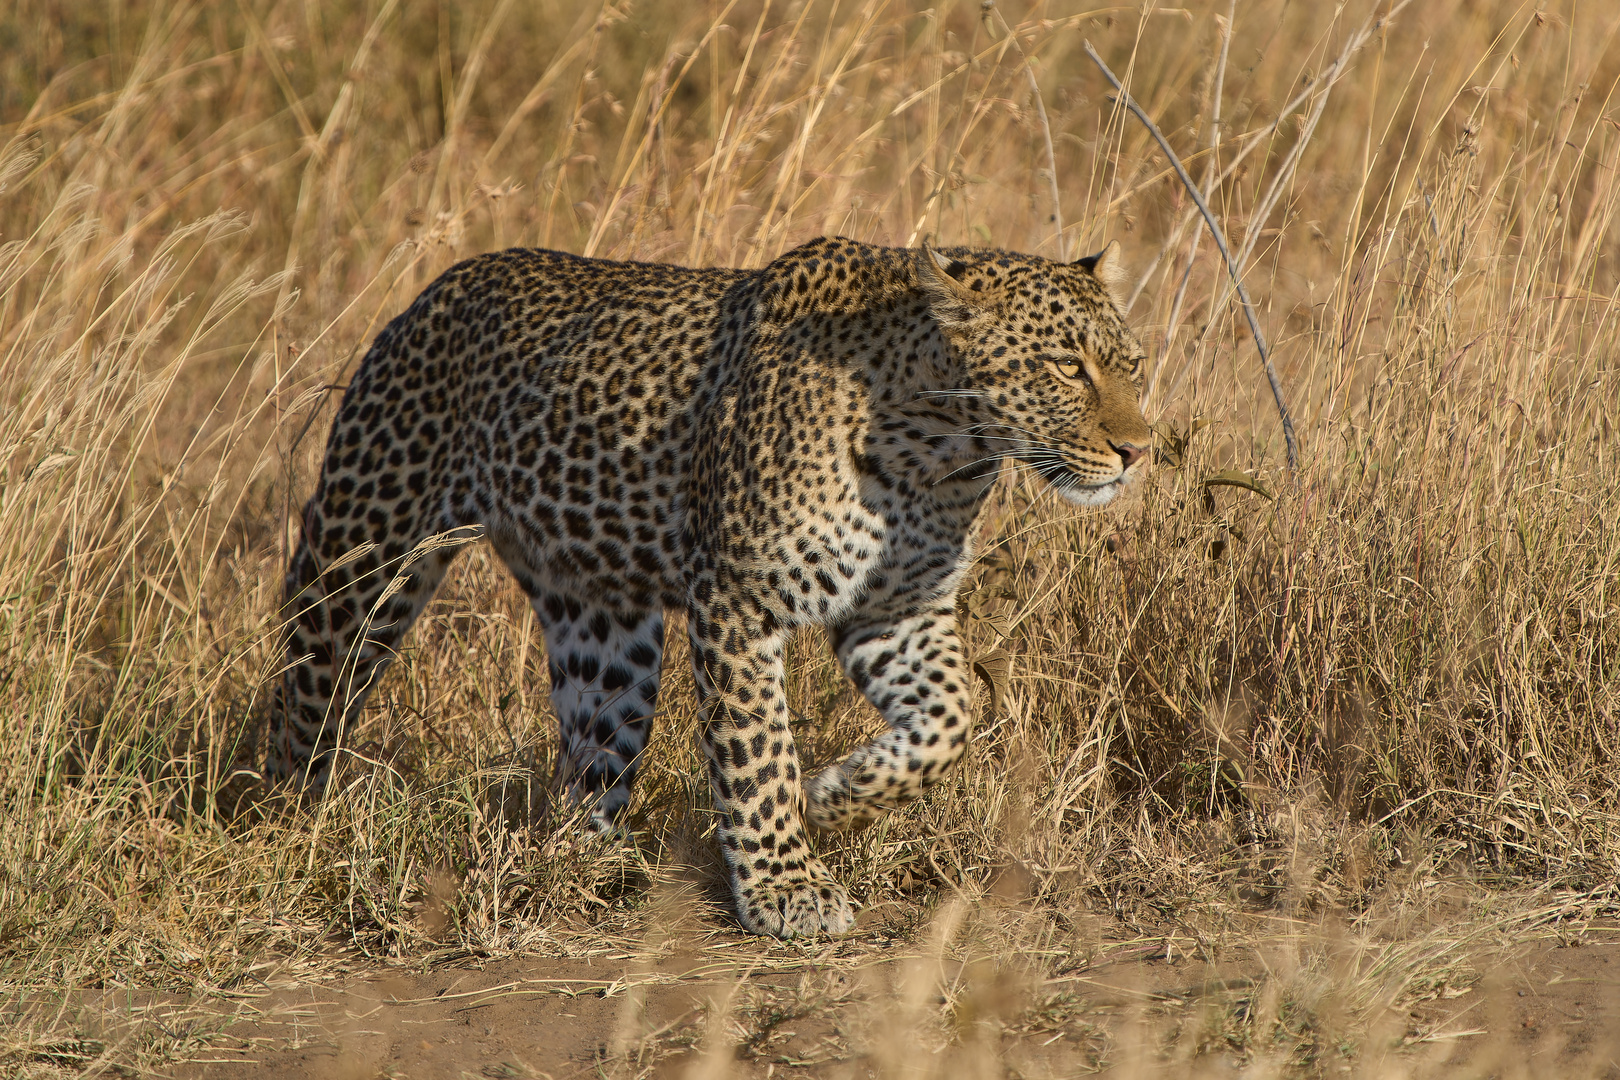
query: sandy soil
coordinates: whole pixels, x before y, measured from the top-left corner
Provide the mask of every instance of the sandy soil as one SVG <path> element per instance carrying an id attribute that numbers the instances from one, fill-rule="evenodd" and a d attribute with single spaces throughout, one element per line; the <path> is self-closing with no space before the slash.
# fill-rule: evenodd
<path id="1" fill-rule="evenodd" d="M 1213 968 L 1172 945 L 1119 943 L 1072 970 L 1033 978 L 999 960 L 947 960 L 875 935 L 801 949 L 713 932 L 652 947 L 566 958 L 533 956 L 482 963 L 467 961 L 420 970 L 360 966 L 336 981 L 277 984 L 222 1030 L 206 1057 L 173 1070 L 187 1080 L 245 1080 L 263 1077 L 407 1078 L 512 1077 L 860 1077 L 893 1075 L 987 1077 L 1274 1075 L 1286 1063 L 1242 1042 L 1243 1019 L 1278 1005 L 1265 987 L 1287 983 L 1274 954 L 1257 947 Z M 1325 1035 L 1290 1061 L 1308 1074 L 1380 1076 L 1620 1077 L 1620 928 L 1597 926 L 1570 940 L 1541 939 L 1473 958 L 1467 986 L 1442 985 L 1335 1037 L 1332 1020 L 1283 1009 L 1268 1023 L 1319 1026 Z"/>

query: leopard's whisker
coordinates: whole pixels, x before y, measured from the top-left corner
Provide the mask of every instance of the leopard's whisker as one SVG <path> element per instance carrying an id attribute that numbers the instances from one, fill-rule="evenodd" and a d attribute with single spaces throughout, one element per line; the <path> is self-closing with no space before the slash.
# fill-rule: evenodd
<path id="1" fill-rule="evenodd" d="M 1010 460 L 1018 461 L 1018 455 L 1010 452 L 982 458 L 976 458 L 970 461 L 933 481 L 931 486 L 937 486 L 959 473 L 970 468 L 994 464 L 998 466 L 1003 462 Z"/>
<path id="2" fill-rule="evenodd" d="M 988 435 L 964 432 L 950 432 L 931 435 L 926 436 L 932 439 L 950 438 L 954 437 L 1000 441 L 1017 442 L 1028 441 L 1020 437 Z"/>
<path id="3" fill-rule="evenodd" d="M 1004 462 L 1010 460 L 1027 465 L 1038 465 L 1044 468 L 1055 468 L 1064 466 L 1064 459 L 1060 451 L 1047 447 L 1034 447 L 1022 449 L 1003 450 L 987 456 L 976 458 L 953 470 L 933 482 L 935 486 L 962 471 L 977 465 L 985 465 Z"/>
<path id="4" fill-rule="evenodd" d="M 1045 438 L 1042 434 L 1026 428 L 1000 421 L 983 421 L 958 430 L 956 434 L 967 436 L 973 435 L 978 431 L 986 428 L 997 427 L 1021 433 L 1036 439 Z"/>

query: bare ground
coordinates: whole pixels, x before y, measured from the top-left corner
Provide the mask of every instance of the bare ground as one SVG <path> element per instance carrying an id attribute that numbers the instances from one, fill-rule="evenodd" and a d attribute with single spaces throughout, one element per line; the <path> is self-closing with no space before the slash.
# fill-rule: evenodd
<path id="1" fill-rule="evenodd" d="M 1010 967 L 1008 958 L 939 947 L 949 913 L 907 931 L 873 911 L 852 938 L 797 947 L 748 937 L 711 918 L 687 919 L 681 932 L 616 939 L 558 941 L 555 954 L 403 965 L 356 962 L 330 978 L 270 976 L 259 989 L 213 1000 L 156 1000 L 108 992 L 79 999 L 72 1028 L 99 1031 L 104 1054 L 119 1040 L 185 1036 L 191 1061 L 160 1072 L 197 1080 L 243 1080 L 260 1077 L 719 1077 L 981 1077 L 1306 1075 L 1620 1078 L 1620 929 L 1610 923 L 1537 934 L 1517 945 L 1458 952 L 1452 937 L 1433 937 L 1450 974 L 1397 1000 L 1354 1010 L 1331 983 L 1304 978 L 1300 942 L 1323 939 L 1323 923 L 1282 925 L 1275 936 L 1228 949 L 1212 964 L 1192 939 L 1125 937 L 1104 917 L 1080 930 L 1093 946 L 1074 962 Z"/>

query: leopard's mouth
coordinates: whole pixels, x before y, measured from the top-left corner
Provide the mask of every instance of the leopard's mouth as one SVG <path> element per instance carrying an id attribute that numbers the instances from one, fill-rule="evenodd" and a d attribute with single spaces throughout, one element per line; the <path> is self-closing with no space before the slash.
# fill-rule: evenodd
<path id="1" fill-rule="evenodd" d="M 1066 462 L 1048 462 L 1036 466 L 1036 470 L 1054 491 L 1068 502 L 1085 507 L 1099 507 L 1108 504 L 1134 479 L 1128 472 L 1123 470 L 1116 476 L 1107 480 L 1097 481 L 1085 476 Z"/>

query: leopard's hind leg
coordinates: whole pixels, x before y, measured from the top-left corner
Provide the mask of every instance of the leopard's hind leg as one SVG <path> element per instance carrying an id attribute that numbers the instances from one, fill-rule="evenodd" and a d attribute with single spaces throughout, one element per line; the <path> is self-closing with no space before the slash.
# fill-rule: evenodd
<path id="1" fill-rule="evenodd" d="M 594 605 L 567 594 L 535 589 L 530 598 L 545 633 L 553 705 L 559 721 L 559 764 L 570 795 L 577 802 L 590 804 L 592 826 L 607 831 L 618 824 L 631 798 L 632 789 L 651 731 L 659 689 L 665 621 L 661 610 L 611 609 Z"/>
<path id="2" fill-rule="evenodd" d="M 288 665 L 273 690 L 268 777 L 274 781 L 291 781 L 318 790 L 324 787 L 345 732 L 411 626 L 435 592 L 455 553 L 456 543 L 421 543 L 436 534 L 452 533 L 456 524 L 435 514 L 423 520 L 406 500 L 365 502 L 355 499 L 352 480 L 329 483 L 325 477 L 306 510 L 301 540 L 289 564 L 283 616 L 292 622 L 286 655 Z M 390 476 L 363 483 L 387 495 Z M 370 542 L 370 550 L 356 558 L 352 554 Z"/>

